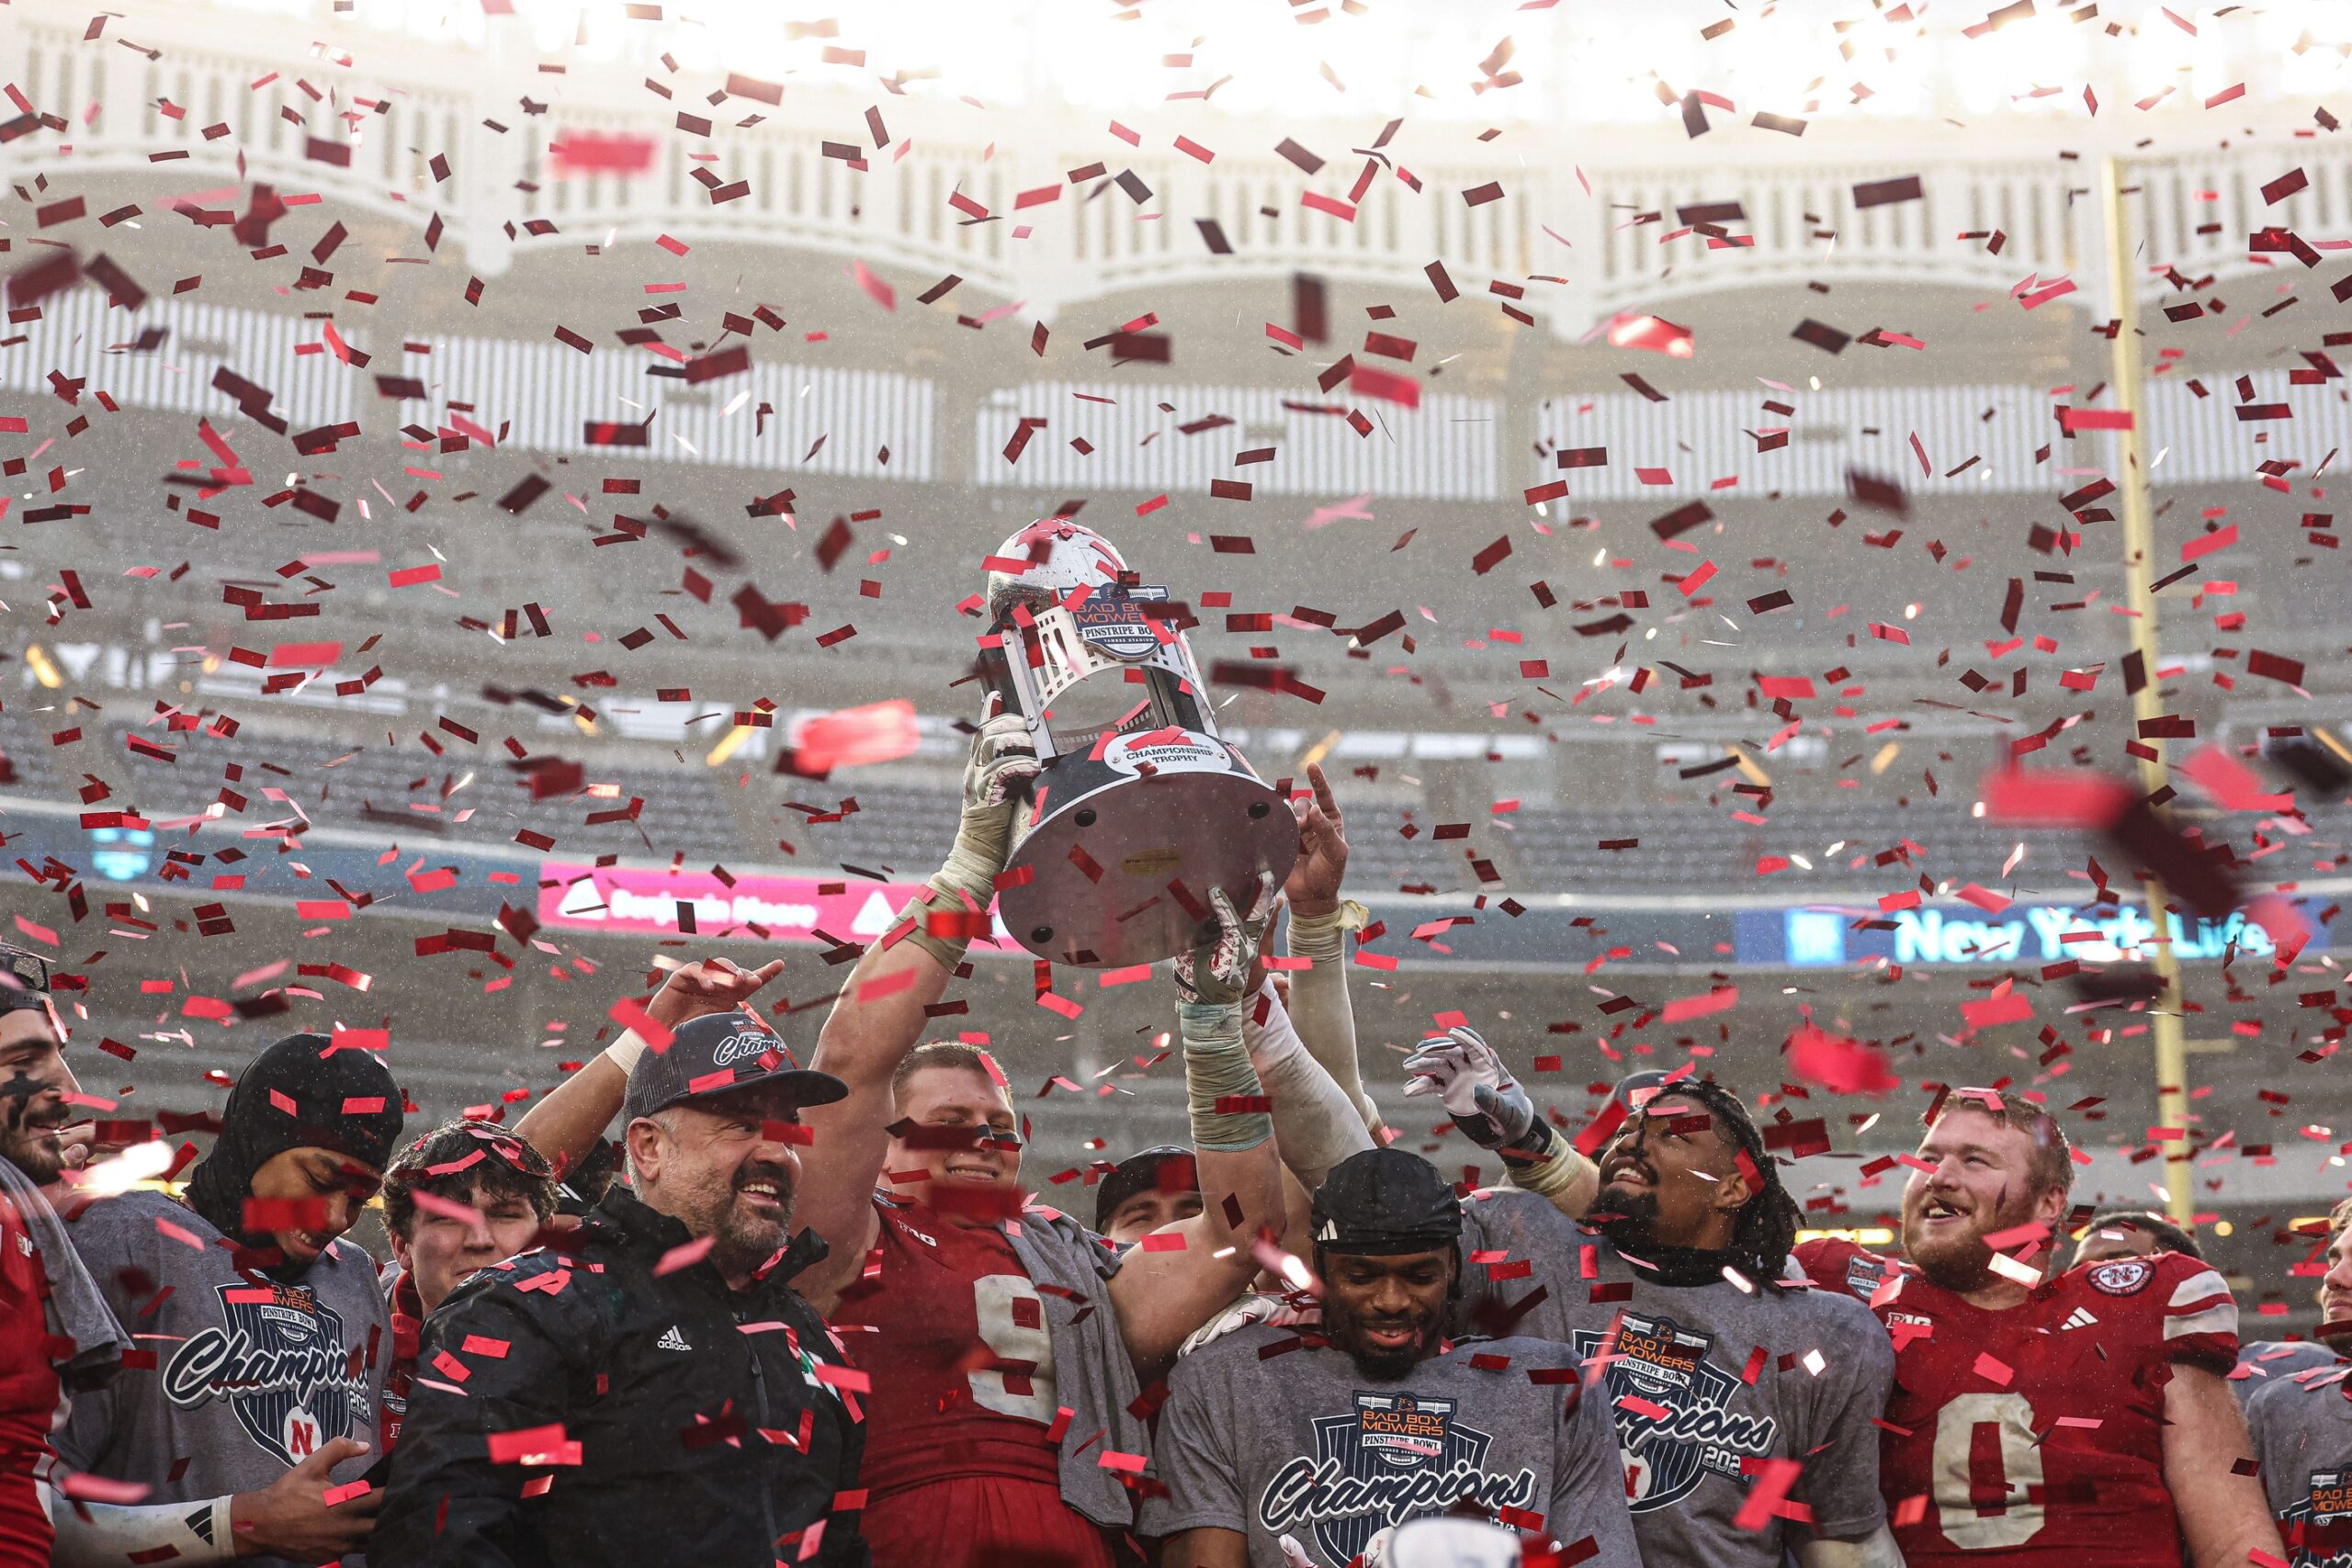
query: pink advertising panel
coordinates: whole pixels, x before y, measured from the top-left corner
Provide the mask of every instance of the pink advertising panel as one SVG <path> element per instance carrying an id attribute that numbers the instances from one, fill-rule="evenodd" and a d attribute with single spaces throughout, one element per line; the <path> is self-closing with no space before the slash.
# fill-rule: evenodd
<path id="1" fill-rule="evenodd" d="M 570 930 L 724 936 L 790 943 L 822 943 L 817 930 L 845 942 L 868 942 L 884 933 L 922 884 L 736 874 L 730 886 L 707 871 L 639 869 L 550 861 L 542 863 L 537 915 L 543 926 Z M 682 924 L 681 907 L 691 912 Z"/>

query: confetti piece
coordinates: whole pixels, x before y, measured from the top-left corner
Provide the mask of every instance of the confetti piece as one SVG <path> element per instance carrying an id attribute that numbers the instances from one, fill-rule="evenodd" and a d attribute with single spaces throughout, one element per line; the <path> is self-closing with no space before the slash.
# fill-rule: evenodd
<path id="1" fill-rule="evenodd" d="M 862 260 L 853 260 L 851 271 L 853 279 L 858 288 L 886 310 L 896 311 L 896 292 L 892 287 L 871 271 Z"/>
<path id="2" fill-rule="evenodd" d="M 913 754 L 920 741 L 912 703 L 901 698 L 809 717 L 797 726 L 791 741 L 798 768 L 811 774 L 821 775 L 837 768 L 886 762 Z"/>
<path id="3" fill-rule="evenodd" d="M 1900 1087 L 1901 1080 L 1890 1070 L 1883 1054 L 1848 1038 L 1838 1036 L 1809 1023 L 1802 1025 L 1790 1035 L 1785 1047 L 1788 1071 L 1802 1081 L 1815 1084 L 1839 1094 L 1883 1095 Z"/>
<path id="4" fill-rule="evenodd" d="M 1607 340 L 1611 347 L 1637 349 L 1683 359 L 1692 358 L 1694 352 L 1693 335 L 1690 330 L 1649 314 L 1620 314 L 1612 317 L 1607 329 Z"/>
<path id="5" fill-rule="evenodd" d="M 1751 1532 L 1766 1529 L 1779 1516 L 1783 1502 L 1804 1468 L 1801 1461 L 1782 1458 L 1765 1458 L 1756 1463 L 1756 1479 L 1733 1518 L 1734 1528 Z"/>

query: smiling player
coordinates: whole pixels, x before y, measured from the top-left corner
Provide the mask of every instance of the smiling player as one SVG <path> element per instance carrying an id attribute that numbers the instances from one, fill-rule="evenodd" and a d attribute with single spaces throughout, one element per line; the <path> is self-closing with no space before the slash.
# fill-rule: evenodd
<path id="1" fill-rule="evenodd" d="M 1879 1477 L 1905 1559 L 1913 1568 L 2019 1568 L 2044 1563 L 2092 1568 L 2184 1563 L 2215 1568 L 2280 1550 L 2259 1484 L 2246 1469 L 2246 1427 L 2224 1379 L 2236 1359 L 2236 1310 L 2225 1281 L 2201 1260 L 2177 1253 L 2109 1258 L 2045 1279 L 2034 1258 L 2054 1258 L 2072 1180 L 2071 1149 L 2054 1117 L 1988 1089 L 1962 1089 L 1937 1100 L 1903 1197 L 1903 1241 L 1910 1264 L 1897 1265 L 1838 1239 L 1806 1243 L 1797 1259 L 1819 1285 L 1861 1297 L 1889 1327 L 1896 1350 L 1895 1385 L 1884 1414 Z"/>
<path id="2" fill-rule="evenodd" d="M 1631 1568 L 1639 1562 L 1619 1479 L 1606 1404 L 1582 1389 L 1574 1356 L 1559 1344 L 1521 1337 L 1450 1345 L 1443 1330 L 1462 1284 L 1462 1203 L 1436 1168 L 1400 1148 L 1363 1151 L 1337 1166 L 1312 1201 L 1313 1264 L 1322 1282 L 1322 1324 L 1308 1335 L 1262 1325 L 1245 1327 L 1186 1356 L 1171 1378 L 1156 1454 L 1168 1494 L 1146 1505 L 1144 1529 L 1166 1540 L 1165 1568 L 1341 1568 L 1356 1560 L 1378 1565 L 1396 1530 L 1416 1518 L 1465 1512 L 1569 1543 L 1561 1560 Z"/>

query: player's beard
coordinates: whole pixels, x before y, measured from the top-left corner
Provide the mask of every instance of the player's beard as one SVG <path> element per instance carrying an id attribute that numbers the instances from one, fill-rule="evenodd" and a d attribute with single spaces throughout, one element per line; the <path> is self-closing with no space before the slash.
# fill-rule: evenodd
<path id="1" fill-rule="evenodd" d="M 29 1092 L 17 1092 L 18 1087 L 30 1081 L 21 1077 L 12 1084 L 0 1087 L 0 1156 L 17 1167 L 36 1186 L 56 1181 L 67 1164 L 59 1134 L 67 1118 L 68 1108 L 60 1100 L 36 1111 L 32 1102 L 40 1097 L 39 1085 Z"/>
<path id="2" fill-rule="evenodd" d="M 1647 1184 L 1633 1187 L 1604 1183 L 1595 1195 L 1590 1213 L 1600 1232 L 1620 1250 L 1640 1258 L 1655 1248 L 1654 1234 L 1659 1213 L 1656 1186 L 1656 1173 L 1644 1162 L 1636 1165 Z"/>
<path id="3" fill-rule="evenodd" d="M 747 1274 L 756 1269 L 786 1243 L 796 1196 L 792 1170 L 786 1166 L 752 1161 L 689 1193 L 680 1216 L 695 1234 L 712 1236 L 711 1260 L 726 1274 Z M 762 1181 L 775 1184 L 780 1201 L 776 1209 L 755 1208 L 741 1195 L 745 1185 Z"/>
<path id="4" fill-rule="evenodd" d="M 1939 1194 L 1922 1187 L 1915 1198 L 1906 1194 L 1902 1238 L 1907 1257 L 1931 1282 L 1956 1293 L 1967 1294 L 1986 1289 L 2001 1278 L 1991 1268 L 1992 1250 L 1982 1237 L 2024 1225 L 2032 1221 L 2035 1201 L 2031 1194 L 2004 1188 L 1992 1213 L 1974 1207 L 1962 1208 L 1967 1222 L 1963 1235 L 1958 1227 L 1943 1227 L 1948 1233 L 1938 1236 L 1927 1231 L 1920 1217 L 1930 1200 L 1939 1200 L 1959 1207 L 1973 1203 L 1965 1193 Z"/>

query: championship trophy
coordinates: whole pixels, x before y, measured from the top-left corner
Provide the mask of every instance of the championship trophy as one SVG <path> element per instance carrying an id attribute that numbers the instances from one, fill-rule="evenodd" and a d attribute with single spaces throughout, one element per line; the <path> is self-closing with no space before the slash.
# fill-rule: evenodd
<path id="1" fill-rule="evenodd" d="M 1036 522 L 1007 540 L 988 561 L 989 633 L 981 639 L 982 669 L 1007 712 L 1022 716 L 1041 764 L 1028 800 L 1016 806 L 1014 841 L 998 893 L 998 912 L 1012 938 L 1038 956 L 1072 966 L 1118 966 L 1156 962 L 1187 950 L 1216 927 L 1208 894 L 1219 886 L 1246 915 L 1262 873 L 1279 886 L 1296 860 L 1299 835 L 1288 805 L 1219 734 L 1187 640 L 1167 613 L 1168 589 L 1140 585 L 1108 540 L 1065 517 Z"/>

